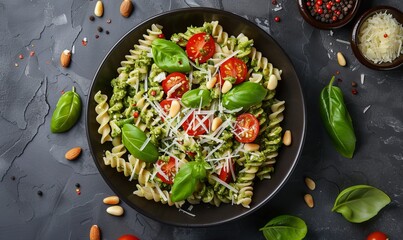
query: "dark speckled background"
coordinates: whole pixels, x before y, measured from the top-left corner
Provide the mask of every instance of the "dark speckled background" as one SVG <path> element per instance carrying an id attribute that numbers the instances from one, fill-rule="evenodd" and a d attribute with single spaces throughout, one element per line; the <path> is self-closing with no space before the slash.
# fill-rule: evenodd
<path id="1" fill-rule="evenodd" d="M 115 239 L 122 234 L 131 233 L 143 239 L 265 239 L 258 229 L 273 217 L 282 214 L 292 214 L 304 219 L 309 227 L 307 239 L 364 239 L 371 231 L 378 230 L 386 232 L 392 240 L 403 239 L 403 174 L 403 68 L 386 72 L 371 71 L 357 62 L 348 44 L 336 40 L 349 40 L 352 24 L 333 32 L 315 29 L 302 20 L 295 0 L 278 0 L 283 9 L 276 11 L 271 1 L 229 0 L 162 0 L 156 1 L 134 0 L 135 9 L 131 17 L 126 19 L 119 15 L 120 1 L 104 0 L 105 16 L 91 23 L 87 18 L 93 11 L 96 1 L 80 0 L 57 1 L 35 0 L 0 0 L 0 129 L 2 137 L 0 143 L 0 239 L 88 239 L 89 230 L 92 224 L 98 224 L 102 230 L 103 239 Z M 113 44 L 130 29 L 149 17 L 168 10 L 195 6 L 212 7 L 233 12 L 250 20 L 272 35 L 285 50 L 292 60 L 299 75 L 306 99 L 308 128 L 304 150 L 296 169 L 283 189 L 270 202 L 253 214 L 234 222 L 210 228 L 178 228 L 158 223 L 143 216 L 123 204 L 126 211 L 124 217 L 114 217 L 105 213 L 106 206 L 101 202 L 104 197 L 113 194 L 99 174 L 90 155 L 84 129 L 84 116 L 72 130 L 64 134 L 50 134 L 49 127 L 51 114 L 62 91 L 68 91 L 74 86 L 85 101 L 93 75 L 99 64 Z M 322 127 L 318 111 L 318 98 L 320 91 L 336 71 L 340 71 L 338 84 L 343 90 L 347 106 L 353 119 L 358 141 L 356 153 L 353 159 L 344 159 L 336 153 Z M 349 223 L 339 215 L 330 211 L 340 190 L 355 184 L 369 184 L 384 190 L 393 201 L 370 221 L 360 224 Z M 402 0 L 373 1 L 364 0 L 358 15 L 373 5 L 391 5 L 403 11 Z M 84 151 L 79 160 L 70 163 L 64 159 L 64 152 L 74 146 L 82 146 Z M 65 70 L 59 66 L 59 54 L 66 49 L 74 49 L 71 67 Z M 304 176 L 309 176 L 317 182 L 317 189 L 311 193 L 303 183 Z M 337 64 L 335 55 L 339 51 L 343 52 L 348 62 L 347 67 L 341 68 Z M 315 200 L 315 207 L 310 209 L 304 204 L 303 195 L 310 192 Z M 95 39 L 97 25 L 109 30 L 111 34 L 100 33 L 99 39 Z M 351 95 L 351 81 L 358 82 L 358 95 Z M 75 194 L 75 183 L 81 183 L 81 195 Z M 80 43 L 85 36 L 89 40 L 86 47 Z M 281 16 L 281 23 L 274 22 L 274 16 Z M 360 74 L 365 74 L 364 85 L 360 80 Z M 38 189 L 44 193 L 42 197 L 37 195 Z M 24 59 L 20 60 L 18 55 L 23 53 Z M 106 23 L 107 18 L 112 20 L 111 24 Z M 34 56 L 29 56 L 31 51 L 35 52 Z M 371 107 L 364 113 L 366 106 Z"/>

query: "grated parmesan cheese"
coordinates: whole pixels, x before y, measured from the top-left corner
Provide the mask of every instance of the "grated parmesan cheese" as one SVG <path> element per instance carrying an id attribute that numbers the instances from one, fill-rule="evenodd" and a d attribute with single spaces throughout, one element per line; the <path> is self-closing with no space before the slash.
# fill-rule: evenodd
<path id="1" fill-rule="evenodd" d="M 359 49 L 365 57 L 376 64 L 391 62 L 403 53 L 402 45 L 403 39 L 403 27 L 394 17 L 386 12 L 380 12 L 369 18 L 362 24 L 358 34 L 358 47 Z"/>
<path id="2" fill-rule="evenodd" d="M 182 212 L 190 216 L 195 217 L 196 215 L 184 210 L 180 208 L 179 207 L 179 212 Z"/>
<path id="3" fill-rule="evenodd" d="M 372 105 L 368 105 L 368 106 L 364 108 L 363 112 L 364 114 L 368 111 L 371 106 Z"/>
<path id="4" fill-rule="evenodd" d="M 210 178 L 216 181 L 227 188 L 231 191 L 235 193 L 238 193 L 238 190 L 233 187 L 220 179 L 217 177 L 213 175 L 210 175 Z"/>
<path id="5" fill-rule="evenodd" d="M 141 151 L 145 150 L 144 149 L 150 141 L 151 139 L 152 138 L 148 137 L 147 138 L 143 143 L 139 150 Z"/>
<path id="6" fill-rule="evenodd" d="M 182 86 L 183 82 L 179 82 L 181 83 L 178 83 L 171 88 L 167 93 L 167 98 L 169 98 L 176 90 Z"/>
<path id="7" fill-rule="evenodd" d="M 155 76 L 153 81 L 156 82 L 162 82 L 166 77 L 166 73 L 164 72 L 159 73 L 157 76 Z"/>

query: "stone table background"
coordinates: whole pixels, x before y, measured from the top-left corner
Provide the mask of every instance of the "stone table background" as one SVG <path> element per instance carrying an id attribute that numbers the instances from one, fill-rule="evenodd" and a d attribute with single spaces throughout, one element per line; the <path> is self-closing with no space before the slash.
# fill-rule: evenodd
<path id="1" fill-rule="evenodd" d="M 104 0 L 105 12 L 103 18 L 90 22 L 87 17 L 93 13 L 96 1 L 80 0 L 55 1 L 49 0 L 0 0 L 0 132 L 0 239 L 88 239 L 89 230 L 92 224 L 98 224 L 102 230 L 103 239 L 114 239 L 129 232 L 143 239 L 265 239 L 258 229 L 273 217 L 282 214 L 290 214 L 298 216 L 305 220 L 308 226 L 307 239 L 364 239 L 371 231 L 380 230 L 386 232 L 391 239 L 401 239 L 403 234 L 403 174 L 403 69 L 385 72 L 369 70 L 355 60 L 349 45 L 336 40 L 349 40 L 352 24 L 333 32 L 315 29 L 306 23 L 299 14 L 295 0 L 278 0 L 282 7 L 281 11 L 275 11 L 271 1 L 257 0 L 212 0 L 208 1 L 196 0 L 133 0 L 135 9 L 131 17 L 126 19 L 119 15 L 120 1 Z M 49 128 L 50 120 L 61 91 L 69 91 L 74 84 L 85 103 L 92 79 L 98 66 L 108 51 L 127 31 L 153 15 L 173 9 L 197 6 L 210 7 L 233 12 L 250 20 L 272 35 L 290 56 L 300 77 L 307 107 L 307 134 L 304 150 L 296 169 L 281 191 L 267 204 L 252 214 L 237 221 L 209 228 L 179 228 L 159 223 L 141 215 L 122 203 L 126 211 L 124 217 L 114 217 L 105 213 L 106 206 L 102 202 L 103 197 L 114 194 L 101 177 L 90 155 L 85 134 L 84 115 L 73 129 L 63 134 L 51 134 Z M 340 71 L 338 77 L 344 81 L 338 83 L 344 92 L 346 104 L 352 116 L 358 141 L 355 155 L 352 160 L 342 158 L 336 153 L 322 127 L 318 111 L 318 98 L 320 91 L 336 71 Z M 374 218 L 362 224 L 350 224 L 339 214 L 330 212 L 334 201 L 340 190 L 355 184 L 368 184 L 384 190 L 393 201 Z M 315 207 L 310 209 L 304 204 L 303 195 L 309 191 L 302 180 L 308 175 L 316 181 L 317 189 L 311 192 L 315 200 Z M 361 5 L 359 14 L 370 7 L 383 4 L 393 6 L 403 11 L 402 0 L 373 1 L 367 0 Z M 74 49 L 71 67 L 65 70 L 59 66 L 59 54 L 66 49 Z M 74 146 L 82 146 L 84 150 L 79 160 L 70 163 L 64 159 L 64 152 Z M 335 54 L 341 50 L 347 58 L 348 66 L 344 68 L 338 67 Z M 358 95 L 351 95 L 351 81 L 358 82 Z M 97 26 L 105 28 L 98 39 L 95 38 Z M 81 196 L 75 193 L 75 183 L 81 183 Z M 84 46 L 80 43 L 85 36 L 88 40 L 88 45 Z M 273 20 L 274 16 L 281 16 L 280 24 Z M 361 85 L 360 74 L 365 74 L 365 82 Z M 36 195 L 39 190 L 43 192 L 43 196 Z M 107 18 L 112 20 L 111 24 L 106 23 Z M 24 59 L 19 59 L 19 54 L 23 54 Z M 362 111 L 369 105 L 367 113 Z M 85 105 L 81 113 L 86 112 Z"/>

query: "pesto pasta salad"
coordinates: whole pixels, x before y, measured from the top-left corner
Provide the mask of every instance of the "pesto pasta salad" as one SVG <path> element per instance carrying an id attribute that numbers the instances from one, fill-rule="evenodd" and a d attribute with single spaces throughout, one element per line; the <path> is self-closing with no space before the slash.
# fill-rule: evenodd
<path id="1" fill-rule="evenodd" d="M 281 143 L 282 129 L 280 124 L 283 119 L 284 102 L 276 99 L 276 90 L 282 71 L 274 67 L 253 45 L 253 40 L 241 33 L 237 36 L 230 36 L 216 20 L 196 27 L 188 27 L 186 32 L 173 34 L 168 40 L 163 34 L 163 27 L 157 24 L 152 25 L 121 63 L 117 77 L 111 80 L 113 94 L 108 96 L 99 91 L 95 95 L 97 119 L 101 143 L 112 141 L 113 148 L 105 152 L 103 159 L 105 164 L 114 168 L 136 183 L 135 195 L 171 206 L 181 207 L 186 201 L 191 204 L 208 203 L 218 206 L 222 203 L 234 204 L 249 208 L 252 200 L 255 179 L 270 179 Z"/>

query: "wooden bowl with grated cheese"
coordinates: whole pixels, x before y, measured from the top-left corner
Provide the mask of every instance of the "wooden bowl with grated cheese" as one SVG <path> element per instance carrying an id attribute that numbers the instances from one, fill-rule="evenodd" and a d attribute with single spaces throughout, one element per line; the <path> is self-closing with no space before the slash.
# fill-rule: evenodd
<path id="1" fill-rule="evenodd" d="M 357 21 L 352 31 L 351 44 L 352 49 L 357 59 L 365 66 L 375 70 L 391 70 L 403 66 L 403 13 L 399 10 L 395 8 L 387 6 L 377 6 L 366 11 Z"/>

